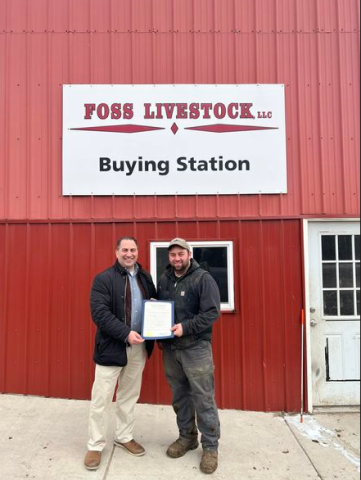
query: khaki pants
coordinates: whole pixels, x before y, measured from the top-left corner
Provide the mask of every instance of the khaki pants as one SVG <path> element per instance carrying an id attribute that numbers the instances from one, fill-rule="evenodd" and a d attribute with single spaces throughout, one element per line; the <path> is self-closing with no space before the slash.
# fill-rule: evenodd
<path id="1" fill-rule="evenodd" d="M 90 410 L 88 451 L 101 451 L 105 448 L 109 417 L 110 410 L 117 382 L 118 386 L 116 397 L 116 427 L 115 440 L 121 443 L 126 443 L 133 440 L 133 431 L 135 423 L 135 408 L 140 396 L 142 381 L 142 376 L 146 362 L 146 353 L 145 344 L 127 348 L 128 364 L 126 367 L 107 367 L 96 365 L 95 380 L 92 392 L 92 398 Z"/>

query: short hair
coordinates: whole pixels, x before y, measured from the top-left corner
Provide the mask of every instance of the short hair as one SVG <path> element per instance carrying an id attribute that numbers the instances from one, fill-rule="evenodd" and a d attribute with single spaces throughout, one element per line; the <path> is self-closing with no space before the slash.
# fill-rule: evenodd
<path id="1" fill-rule="evenodd" d="M 117 250 L 119 250 L 123 241 L 133 241 L 139 249 L 139 244 L 136 238 L 135 237 L 131 237 L 127 236 L 128 237 L 123 237 L 119 239 L 118 238 L 117 245 Z"/>

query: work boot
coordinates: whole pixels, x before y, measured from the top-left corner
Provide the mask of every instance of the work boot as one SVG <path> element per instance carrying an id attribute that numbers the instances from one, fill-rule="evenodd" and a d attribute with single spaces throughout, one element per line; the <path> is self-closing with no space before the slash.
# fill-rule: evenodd
<path id="1" fill-rule="evenodd" d="M 95 451 L 88 451 L 88 452 L 85 459 L 84 464 L 86 468 L 87 469 L 92 471 L 96 470 L 100 467 L 101 461 L 101 456 L 102 456 L 101 452 Z"/>
<path id="2" fill-rule="evenodd" d="M 175 459 L 181 458 L 186 455 L 187 452 L 195 450 L 199 447 L 198 437 L 193 438 L 189 440 L 189 439 L 180 438 L 170 446 L 167 452 L 167 454 L 170 458 Z"/>
<path id="3" fill-rule="evenodd" d="M 202 460 L 200 467 L 200 469 L 202 473 L 210 475 L 214 473 L 218 468 L 218 451 L 216 451 L 204 450 Z"/>
<path id="4" fill-rule="evenodd" d="M 141 457 L 145 455 L 146 453 L 145 449 L 139 444 L 133 440 L 129 442 L 125 443 L 121 443 L 116 440 L 114 440 L 114 444 L 119 447 L 125 450 L 126 452 L 135 457 Z"/>

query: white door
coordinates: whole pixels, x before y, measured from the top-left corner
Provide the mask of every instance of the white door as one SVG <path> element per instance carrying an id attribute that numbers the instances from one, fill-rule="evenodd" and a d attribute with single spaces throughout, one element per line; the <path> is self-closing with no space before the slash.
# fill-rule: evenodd
<path id="1" fill-rule="evenodd" d="M 315 223 L 309 222 L 309 257 L 311 325 L 310 329 L 314 406 L 351 406 L 360 404 L 360 224 L 356 222 L 335 222 Z"/>

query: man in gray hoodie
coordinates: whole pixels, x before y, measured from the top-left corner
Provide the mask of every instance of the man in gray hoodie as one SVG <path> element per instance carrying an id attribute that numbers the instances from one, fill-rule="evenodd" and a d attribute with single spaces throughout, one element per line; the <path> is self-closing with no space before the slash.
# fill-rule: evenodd
<path id="1" fill-rule="evenodd" d="M 184 240 L 177 238 L 169 244 L 169 258 L 170 264 L 160 280 L 158 287 L 158 300 L 175 302 L 175 325 L 173 329 L 175 339 L 162 342 L 164 366 L 167 379 L 173 393 L 173 407 L 176 414 L 180 437 L 168 450 L 167 455 L 172 458 L 182 458 L 187 452 L 198 448 L 198 428 L 202 434 L 203 455 L 200 468 L 204 474 L 212 474 L 218 469 L 218 450 L 220 435 L 220 422 L 215 397 L 214 367 L 212 349 L 212 333 L 213 325 L 220 316 L 220 295 L 218 286 L 212 276 L 200 267 L 192 257 L 190 245 Z M 197 414 L 198 427 L 196 423 Z"/>

